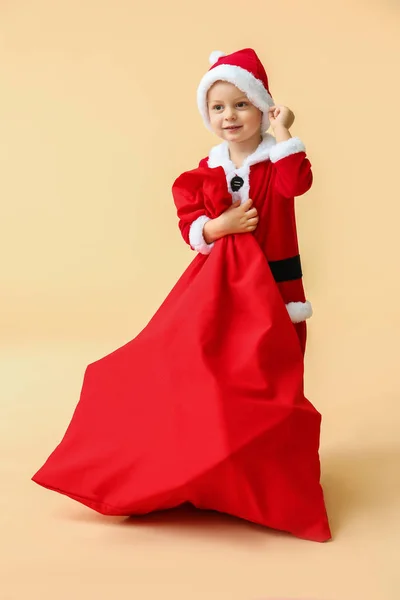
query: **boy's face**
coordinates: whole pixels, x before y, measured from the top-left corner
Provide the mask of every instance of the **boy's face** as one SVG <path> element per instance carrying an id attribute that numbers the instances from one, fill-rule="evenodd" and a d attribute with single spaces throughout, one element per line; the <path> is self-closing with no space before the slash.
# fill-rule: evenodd
<path id="1" fill-rule="evenodd" d="M 208 109 L 210 121 L 213 132 L 221 138 L 229 142 L 242 142 L 261 134 L 262 112 L 250 102 L 245 94 L 230 82 L 218 81 L 209 90 L 207 96 Z"/>

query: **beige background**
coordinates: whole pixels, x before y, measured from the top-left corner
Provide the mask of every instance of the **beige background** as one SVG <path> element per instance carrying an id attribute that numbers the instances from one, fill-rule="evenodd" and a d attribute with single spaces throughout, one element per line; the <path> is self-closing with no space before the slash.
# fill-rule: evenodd
<path id="1" fill-rule="evenodd" d="M 399 7 L 395 1 L 273 2 L 207 1 L 200 3 L 73 0 L 4 0 L 0 5 L 1 390 L 0 421 L 0 600 L 87 598 L 229 600 L 280 598 L 311 598 L 317 600 L 395 600 L 400 592 L 396 556 L 399 538 L 399 331 L 399 132 L 398 121 Z M 315 315 L 310 323 L 306 371 L 307 394 L 323 414 L 321 452 L 324 488 L 335 541 L 325 544 L 306 542 L 223 516 L 176 511 L 132 522 L 102 517 L 67 499 L 37 487 L 29 480 L 61 437 L 77 401 L 85 365 L 133 338 L 149 319 L 194 256 L 181 240 L 170 190 L 175 177 L 198 162 L 218 140 L 203 127 L 195 102 L 195 91 L 213 49 L 228 51 L 254 46 L 266 66 L 275 102 L 289 106 L 297 117 L 291 133 L 304 139 L 316 179 L 311 190 L 297 201 L 299 231 L 308 297 L 313 301 Z"/>

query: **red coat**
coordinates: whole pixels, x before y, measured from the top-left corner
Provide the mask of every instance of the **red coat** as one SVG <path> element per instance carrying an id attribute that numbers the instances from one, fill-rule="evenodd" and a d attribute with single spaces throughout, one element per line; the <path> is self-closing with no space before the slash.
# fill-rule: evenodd
<path id="1" fill-rule="evenodd" d="M 301 265 L 295 215 L 295 197 L 302 195 L 310 189 L 313 179 L 310 162 L 306 155 L 304 144 L 297 138 L 292 138 L 277 145 L 273 136 L 266 134 L 257 151 L 245 161 L 242 167 L 237 169 L 230 160 L 227 144 L 223 143 L 213 148 L 208 157 L 201 160 L 198 166 L 212 168 L 223 167 L 228 189 L 234 202 L 240 199 L 242 203 L 251 197 L 261 219 L 253 234 L 268 261 L 279 290 L 297 330 L 303 352 L 305 351 L 306 335 L 305 320 L 312 316 L 311 302 L 306 301 L 303 285 Z M 208 218 L 204 216 L 204 207 L 197 206 L 192 213 L 192 223 L 187 218 L 189 208 L 181 208 L 178 212 L 179 218 L 184 212 L 184 218 L 179 220 L 179 226 L 184 239 L 193 249 L 208 255 L 215 244 L 207 245 L 202 235 L 202 229 Z M 232 191 L 231 180 L 238 175 L 244 182 L 239 192 Z"/>
<path id="2" fill-rule="evenodd" d="M 212 509 L 315 541 L 325 541 L 331 537 L 320 481 L 319 442 L 321 415 L 303 394 L 303 357 L 297 337 L 268 262 L 255 236 L 242 234 L 221 238 L 206 255 L 199 252 L 145 328 L 131 341 L 87 367 L 79 401 L 63 439 L 32 479 L 40 485 L 68 496 L 106 515 L 139 515 L 189 502 L 200 509 Z M 180 176 L 172 187 L 182 230 L 194 239 L 193 222 L 219 216 L 232 203 L 223 168 L 199 167 Z"/>

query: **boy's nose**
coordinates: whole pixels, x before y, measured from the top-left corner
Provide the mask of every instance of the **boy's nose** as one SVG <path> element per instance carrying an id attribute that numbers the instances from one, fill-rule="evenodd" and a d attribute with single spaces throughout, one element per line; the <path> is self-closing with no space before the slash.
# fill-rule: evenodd
<path id="1" fill-rule="evenodd" d="M 236 119 L 236 114 L 234 110 L 232 109 L 227 109 L 226 114 L 226 119 L 229 120 Z"/>

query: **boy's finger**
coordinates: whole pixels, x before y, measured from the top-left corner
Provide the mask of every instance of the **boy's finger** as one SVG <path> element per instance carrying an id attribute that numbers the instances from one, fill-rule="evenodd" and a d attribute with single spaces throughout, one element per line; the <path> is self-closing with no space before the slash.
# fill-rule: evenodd
<path id="1" fill-rule="evenodd" d="M 256 216 L 258 213 L 257 209 L 254 207 L 252 208 L 251 208 L 247 211 L 246 212 L 248 218 L 253 217 L 251 216 Z"/>
<path id="2" fill-rule="evenodd" d="M 245 210 L 246 211 L 252 206 L 253 202 L 253 200 L 249 198 L 243 205 L 243 207 Z"/>
<path id="3" fill-rule="evenodd" d="M 240 200 L 233 202 L 232 205 L 226 210 L 231 210 L 239 207 L 240 203 Z"/>

